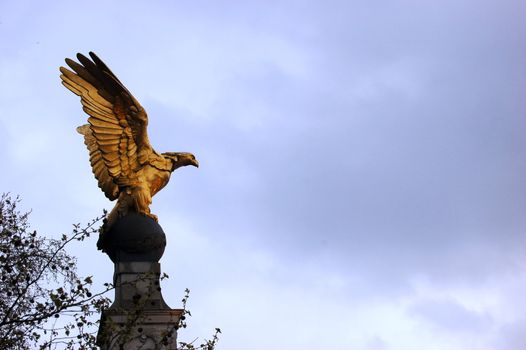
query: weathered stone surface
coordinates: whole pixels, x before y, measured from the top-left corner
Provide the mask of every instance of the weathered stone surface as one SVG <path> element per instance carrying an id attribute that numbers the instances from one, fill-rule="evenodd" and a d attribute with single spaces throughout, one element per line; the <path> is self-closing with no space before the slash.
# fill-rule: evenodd
<path id="1" fill-rule="evenodd" d="M 137 262 L 120 262 L 115 264 L 114 282 L 115 286 L 115 300 L 109 309 L 103 312 L 97 341 L 102 350 L 135 350 L 139 349 L 164 350 L 177 350 L 177 328 L 180 318 L 183 313 L 183 309 L 171 309 L 165 302 L 162 296 L 159 282 L 160 272 L 160 264 L 156 262 L 135 261 Z"/>
<path id="2" fill-rule="evenodd" d="M 129 321 L 135 319 L 135 314 L 122 311 L 111 311 L 105 312 L 101 321 L 102 325 L 99 331 L 98 338 L 98 344 L 102 350 L 177 350 L 177 325 L 182 314 L 183 310 L 176 309 L 174 310 L 149 310 L 142 312 L 138 324 L 131 325 Z"/>

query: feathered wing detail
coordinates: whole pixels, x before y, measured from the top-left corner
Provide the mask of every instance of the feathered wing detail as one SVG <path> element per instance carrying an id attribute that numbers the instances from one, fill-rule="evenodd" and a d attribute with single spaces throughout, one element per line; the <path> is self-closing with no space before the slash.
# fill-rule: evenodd
<path id="1" fill-rule="evenodd" d="M 80 97 L 83 109 L 89 116 L 88 120 L 89 125 L 80 127 L 79 131 L 85 136 L 85 142 L 90 152 L 90 159 L 93 170 L 101 188 L 109 199 L 117 199 L 119 187 L 134 185 L 137 180 L 137 170 L 148 161 L 161 157 L 151 147 L 147 134 L 147 114 L 139 103 L 100 59 L 94 53 L 90 52 L 91 60 L 81 54 L 76 54 L 80 64 L 67 58 L 66 62 L 73 71 L 60 67 L 62 83 L 67 88 Z"/>
<path id="2" fill-rule="evenodd" d="M 98 185 L 104 193 L 108 199 L 113 200 L 117 199 L 119 195 L 119 189 L 108 172 L 107 168 L 104 163 L 103 155 L 91 130 L 88 123 L 77 128 L 77 131 L 84 136 L 85 143 L 89 151 L 90 157 L 90 164 L 91 164 L 93 173 L 98 181 Z"/>

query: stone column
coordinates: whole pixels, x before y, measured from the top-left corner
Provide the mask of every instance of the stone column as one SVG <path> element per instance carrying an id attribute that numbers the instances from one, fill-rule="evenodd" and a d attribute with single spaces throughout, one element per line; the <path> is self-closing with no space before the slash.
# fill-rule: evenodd
<path id="1" fill-rule="evenodd" d="M 101 234 L 98 244 L 99 248 L 106 252 L 114 264 L 115 301 L 102 315 L 97 342 L 102 350 L 177 350 L 177 326 L 183 313 L 183 309 L 171 309 L 165 302 L 162 296 L 160 284 L 160 267 L 159 260 L 163 254 L 166 243 L 165 235 L 160 226 L 154 220 L 138 214 L 130 214 L 118 220 L 108 232 Z"/>

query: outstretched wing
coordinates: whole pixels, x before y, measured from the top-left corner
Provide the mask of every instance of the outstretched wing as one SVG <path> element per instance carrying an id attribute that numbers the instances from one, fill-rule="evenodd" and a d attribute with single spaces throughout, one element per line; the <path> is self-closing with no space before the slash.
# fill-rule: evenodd
<path id="1" fill-rule="evenodd" d="M 108 171 L 103 158 L 103 154 L 99 149 L 97 141 L 92 132 L 89 124 L 85 124 L 77 128 L 77 131 L 84 136 L 85 143 L 89 151 L 90 157 L 90 163 L 95 176 L 98 181 L 98 185 L 107 197 L 111 200 L 117 199 L 119 195 L 119 188 L 113 180 Z"/>
<path id="2" fill-rule="evenodd" d="M 79 132 L 83 134 L 90 153 L 90 159 L 93 170 L 101 188 L 109 199 L 115 199 L 118 194 L 118 187 L 130 185 L 136 180 L 136 171 L 155 153 L 149 142 L 146 129 L 148 120 L 146 112 L 138 102 L 110 70 L 94 53 L 90 52 L 91 60 L 79 53 L 77 57 L 80 64 L 70 59 L 66 59 L 66 63 L 73 71 L 60 67 L 62 83 L 67 88 L 80 97 L 83 109 L 88 115 L 89 130 L 80 126 Z"/>

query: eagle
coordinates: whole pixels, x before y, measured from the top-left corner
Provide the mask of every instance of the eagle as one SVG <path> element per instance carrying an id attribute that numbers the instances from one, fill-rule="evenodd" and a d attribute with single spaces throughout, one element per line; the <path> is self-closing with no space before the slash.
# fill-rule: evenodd
<path id="1" fill-rule="evenodd" d="M 190 165 L 198 167 L 198 162 L 193 154 L 185 152 L 173 152 L 157 153 L 151 145 L 147 133 L 148 116 L 145 110 L 116 76 L 95 53 L 89 52 L 89 58 L 79 53 L 77 55 L 78 62 L 68 58 L 64 60 L 71 70 L 60 66 L 62 85 L 80 97 L 83 110 L 88 116 L 88 123 L 77 128 L 78 132 L 84 136 L 84 142 L 88 148 L 91 167 L 100 188 L 108 199 L 117 201 L 115 206 L 108 215 L 103 226 L 103 232 L 107 232 L 118 219 L 131 212 L 139 213 L 157 221 L 157 217 L 149 211 L 152 197 L 167 184 L 173 171 L 181 167 Z"/>

